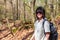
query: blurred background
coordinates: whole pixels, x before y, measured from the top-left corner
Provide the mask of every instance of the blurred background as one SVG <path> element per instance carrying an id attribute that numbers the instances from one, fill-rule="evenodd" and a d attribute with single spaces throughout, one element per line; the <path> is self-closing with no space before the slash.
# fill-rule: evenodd
<path id="1" fill-rule="evenodd" d="M 37 7 L 41 6 L 45 8 L 46 12 L 46 16 L 49 21 L 51 20 L 54 24 L 55 25 L 57 30 L 59 34 L 58 36 L 58 40 L 60 40 L 60 0 L 0 0 L 0 40 L 30 40 L 31 37 L 34 31 L 34 23 L 36 20 L 35 11 Z"/>

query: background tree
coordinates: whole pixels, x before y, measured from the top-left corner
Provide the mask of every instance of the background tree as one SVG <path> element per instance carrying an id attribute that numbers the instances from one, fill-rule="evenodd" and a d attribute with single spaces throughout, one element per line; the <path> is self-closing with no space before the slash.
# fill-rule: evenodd
<path id="1" fill-rule="evenodd" d="M 5 4 L 4 9 L 4 13 L 5 19 L 7 17 L 6 12 L 6 0 L 4 0 L 4 4 Z"/>

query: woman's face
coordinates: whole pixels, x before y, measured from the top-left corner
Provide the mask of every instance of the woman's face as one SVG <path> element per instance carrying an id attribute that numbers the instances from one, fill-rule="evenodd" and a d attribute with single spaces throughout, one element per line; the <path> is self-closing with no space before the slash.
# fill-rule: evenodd
<path id="1" fill-rule="evenodd" d="M 43 14 L 41 13 L 37 13 L 37 16 L 40 20 L 43 16 Z"/>

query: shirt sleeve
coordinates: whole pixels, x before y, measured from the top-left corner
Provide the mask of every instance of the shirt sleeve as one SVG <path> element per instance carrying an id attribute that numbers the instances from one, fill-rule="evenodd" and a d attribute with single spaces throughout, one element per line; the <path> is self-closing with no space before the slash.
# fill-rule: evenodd
<path id="1" fill-rule="evenodd" d="M 46 22 L 45 20 L 44 27 L 45 32 L 50 32 L 50 24 L 47 20 Z"/>

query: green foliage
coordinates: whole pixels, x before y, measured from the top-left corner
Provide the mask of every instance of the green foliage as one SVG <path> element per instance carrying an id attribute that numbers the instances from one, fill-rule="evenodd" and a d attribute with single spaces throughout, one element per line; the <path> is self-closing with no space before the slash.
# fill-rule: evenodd
<path id="1" fill-rule="evenodd" d="M 2 6 L 0 6 L 0 20 L 2 17 L 4 7 Z"/>
<path id="2" fill-rule="evenodd" d="M 13 29 L 12 30 L 13 34 L 14 33 L 19 29 L 17 28 Z"/>
<path id="3" fill-rule="evenodd" d="M 25 29 L 28 29 L 31 28 L 27 25 L 26 24 Z"/>
<path id="4" fill-rule="evenodd" d="M 26 19 L 25 24 L 31 24 L 32 23 L 31 20 L 27 20 Z"/>
<path id="5" fill-rule="evenodd" d="M 27 3 L 29 1 L 27 0 L 22 0 Z"/>
<path id="6" fill-rule="evenodd" d="M 58 16 L 60 16 L 60 13 L 58 13 Z"/>
<path id="7" fill-rule="evenodd" d="M 46 12 L 46 16 L 48 20 L 49 19 L 51 18 L 50 14 Z"/>

